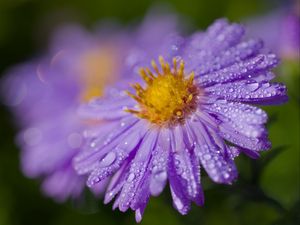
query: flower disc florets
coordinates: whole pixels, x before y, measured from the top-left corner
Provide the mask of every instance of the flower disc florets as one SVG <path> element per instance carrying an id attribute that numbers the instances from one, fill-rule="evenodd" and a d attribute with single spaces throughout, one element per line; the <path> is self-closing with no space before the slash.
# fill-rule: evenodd
<path id="1" fill-rule="evenodd" d="M 171 68 L 169 64 L 164 61 L 163 57 L 159 57 L 159 61 L 162 69 L 162 71 L 159 70 L 154 60 L 151 65 L 156 73 L 152 73 L 149 68 L 145 68 L 140 69 L 140 74 L 147 85 L 143 88 L 139 83 L 135 83 L 133 86 L 136 92 L 135 94 L 128 92 L 127 93 L 138 102 L 139 110 L 129 109 L 125 111 L 132 113 L 141 118 L 146 119 L 153 124 L 160 126 L 171 126 L 184 123 L 185 119 L 193 112 L 196 110 L 197 102 L 197 98 L 199 94 L 199 90 L 194 83 L 194 72 L 190 73 L 189 76 L 185 76 L 184 71 L 184 63 L 181 59 L 179 63 L 179 69 L 177 66 L 177 59 L 173 58 L 173 67 Z"/>

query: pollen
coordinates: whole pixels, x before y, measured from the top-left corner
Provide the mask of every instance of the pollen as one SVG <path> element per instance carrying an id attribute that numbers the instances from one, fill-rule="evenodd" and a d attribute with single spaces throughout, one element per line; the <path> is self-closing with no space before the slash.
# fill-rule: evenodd
<path id="1" fill-rule="evenodd" d="M 199 90 L 194 83 L 194 74 L 193 72 L 186 76 L 184 72 L 184 60 L 179 61 L 175 58 L 173 58 L 172 66 L 163 59 L 160 55 L 159 60 L 161 70 L 153 59 L 151 63 L 153 68 L 154 73 L 148 68 L 141 68 L 139 72 L 145 83 L 144 88 L 138 83 L 133 84 L 132 86 L 135 90 L 135 94 L 127 92 L 128 95 L 138 102 L 137 109 L 126 109 L 126 111 L 135 115 L 140 118 L 146 119 L 153 124 L 160 126 L 173 126 L 179 124 L 183 124 L 187 118 L 197 109 L 197 101 L 199 93 Z"/>

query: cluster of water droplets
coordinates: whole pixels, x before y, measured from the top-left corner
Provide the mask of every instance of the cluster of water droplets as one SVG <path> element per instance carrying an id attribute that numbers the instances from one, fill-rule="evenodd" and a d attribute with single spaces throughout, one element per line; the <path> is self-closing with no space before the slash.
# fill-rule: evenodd
<path id="1" fill-rule="evenodd" d="M 91 187 L 97 183 L 112 175 L 117 169 L 119 169 L 123 162 L 126 157 L 127 159 L 128 154 L 120 149 L 117 150 L 119 151 L 114 152 L 110 152 L 105 155 L 99 162 L 97 166 L 93 171 L 89 177 L 87 183 L 87 185 Z"/>
<path id="2" fill-rule="evenodd" d="M 232 127 L 222 124 L 220 126 L 220 131 L 219 133 L 223 138 L 232 143 L 243 148 L 252 149 L 250 150 L 257 151 L 266 150 L 270 148 L 270 143 L 267 139 L 267 134 L 264 134 L 258 138 L 245 136 L 240 131 L 235 129 Z"/>
<path id="3" fill-rule="evenodd" d="M 212 145 L 202 144 L 200 145 L 198 144 L 194 147 L 199 150 L 198 151 L 198 156 L 201 162 L 201 164 L 209 175 L 215 182 L 224 183 L 231 183 L 237 175 L 236 169 L 234 164 L 232 160 L 229 158 L 226 159 L 222 153 L 221 149 L 220 149 L 216 146 Z"/>
<path id="4" fill-rule="evenodd" d="M 131 202 L 132 205 L 136 204 L 136 201 L 139 201 L 139 199 L 135 199 L 136 191 L 137 188 L 143 178 L 143 176 L 147 168 L 147 164 L 143 162 L 132 162 L 130 166 L 130 169 L 127 175 L 126 182 L 125 182 L 119 197 L 119 201 L 120 203 L 119 207 L 122 211 L 122 209 L 126 210 L 129 206 Z"/>
<path id="5" fill-rule="evenodd" d="M 152 158 L 150 168 L 151 173 L 150 190 L 151 194 L 155 196 L 159 195 L 162 191 L 166 183 L 167 177 L 167 172 L 168 160 L 169 152 L 167 149 L 163 149 L 159 146 L 158 146 L 153 150 L 152 154 Z"/>
<path id="6" fill-rule="evenodd" d="M 266 122 L 267 120 L 267 114 L 261 109 L 254 106 L 249 105 L 237 102 L 218 101 L 213 104 L 208 106 L 207 107 L 216 112 L 230 118 L 234 118 L 240 121 L 245 121 L 246 123 L 255 124 L 262 124 Z"/>
<path id="7" fill-rule="evenodd" d="M 266 132 L 263 125 L 267 121 L 267 117 L 266 113 L 262 110 L 253 106 L 244 105 L 243 103 L 229 102 L 226 104 L 221 104 L 218 102 L 211 105 L 206 106 L 213 114 L 217 115 L 218 119 L 225 124 L 222 126 L 227 126 L 232 128 L 242 134 L 248 137 L 253 138 L 258 138 Z"/>
<path id="8" fill-rule="evenodd" d="M 92 186 L 93 185 L 98 182 L 105 179 L 106 178 L 111 175 L 120 168 L 124 161 L 129 155 L 133 149 L 137 146 L 139 141 L 140 141 L 139 137 L 134 134 L 131 135 L 133 136 L 126 137 L 119 143 L 114 147 L 108 150 L 95 166 L 95 168 L 91 174 L 88 180 L 88 185 Z M 135 136 L 136 140 L 131 138 Z"/>
<path id="9" fill-rule="evenodd" d="M 88 141 L 86 149 L 76 156 L 74 160 L 74 166 L 78 174 L 85 174 L 90 172 L 94 170 L 90 177 L 90 186 L 104 179 L 110 172 L 117 169 L 129 154 L 131 150 L 135 148 L 139 141 L 139 133 L 135 131 L 128 134 L 128 130 L 131 128 L 134 128 L 135 122 L 126 120 L 121 120 L 105 135 L 100 135 L 100 137 L 91 137 Z M 90 134 L 96 135 L 91 132 Z M 100 179 L 97 178 L 98 175 Z"/>
<path id="10" fill-rule="evenodd" d="M 199 186 L 200 182 L 200 167 L 199 165 L 195 165 L 195 161 L 192 159 L 192 155 L 190 153 L 191 149 L 185 149 L 181 150 L 181 154 L 180 156 L 177 152 L 173 155 L 174 159 L 175 168 L 177 175 L 181 177 L 183 180 L 185 184 L 183 185 L 188 189 L 186 189 L 188 194 L 192 199 L 196 199 L 199 194 L 200 188 Z"/>
<path id="11" fill-rule="evenodd" d="M 222 137 L 231 142 L 239 146 L 257 151 L 263 149 L 267 149 L 270 147 L 267 138 L 267 134 L 265 129 L 263 126 L 267 119 L 266 113 L 262 110 L 253 106 L 247 105 L 241 103 L 235 102 L 228 102 L 227 104 L 223 104 L 222 101 L 218 101 L 211 105 L 207 105 L 206 108 L 210 114 L 216 115 L 220 121 L 218 127 L 219 133 Z"/>
<path id="12" fill-rule="evenodd" d="M 286 89 L 283 85 L 276 83 L 270 83 L 267 81 L 263 81 L 259 82 L 253 79 L 252 80 L 248 80 L 231 83 L 221 84 L 210 87 L 206 89 L 210 94 L 216 96 L 224 98 L 228 100 L 234 101 L 253 102 L 253 103 L 258 102 L 263 102 L 273 98 L 277 98 L 277 99 L 286 95 Z"/>
<path id="13" fill-rule="evenodd" d="M 243 42 L 237 45 L 227 49 L 217 54 L 218 55 L 209 54 L 204 50 L 195 51 L 195 50 L 191 51 L 194 53 L 189 55 L 189 60 L 193 60 L 190 66 L 193 71 L 200 76 L 205 74 L 214 72 L 231 65 L 235 63 L 246 59 L 250 56 L 254 55 L 258 53 L 262 46 L 262 42 L 257 40 L 250 40 L 246 42 Z M 201 60 L 201 64 L 199 66 L 199 59 Z"/>
<path id="14" fill-rule="evenodd" d="M 274 54 L 264 55 L 260 54 L 252 58 L 239 62 L 215 72 L 206 74 L 202 76 L 199 76 L 198 81 L 202 87 L 205 86 L 210 86 L 219 83 L 224 83 L 234 81 L 240 79 L 245 79 L 250 74 L 260 74 L 261 71 L 267 70 L 276 65 L 278 61 Z"/>

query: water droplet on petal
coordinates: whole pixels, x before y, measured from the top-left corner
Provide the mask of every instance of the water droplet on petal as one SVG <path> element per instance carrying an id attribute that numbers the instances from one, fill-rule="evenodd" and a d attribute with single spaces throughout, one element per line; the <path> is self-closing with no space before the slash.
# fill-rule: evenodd
<path id="1" fill-rule="evenodd" d="M 154 175 L 155 179 L 159 180 L 157 181 L 162 181 L 166 180 L 167 176 L 167 175 L 166 171 L 160 171 L 158 172 Z"/>
<path id="2" fill-rule="evenodd" d="M 134 173 L 130 173 L 127 179 L 128 182 L 130 182 L 134 180 L 135 176 L 135 174 Z"/>
<path id="3" fill-rule="evenodd" d="M 256 114 L 261 115 L 263 112 L 263 110 L 261 109 L 257 109 L 255 112 Z"/>
<path id="4" fill-rule="evenodd" d="M 106 167 L 110 165 L 115 161 L 116 157 L 116 153 L 114 152 L 110 152 L 100 161 L 99 166 L 102 167 Z"/>
<path id="5" fill-rule="evenodd" d="M 211 159 L 211 155 L 210 154 L 206 154 L 203 156 L 205 160 L 210 160 Z"/>
<path id="6" fill-rule="evenodd" d="M 226 180 L 227 179 L 230 177 L 230 174 L 226 172 L 224 172 L 223 176 Z"/>
<path id="7" fill-rule="evenodd" d="M 246 88 L 250 91 L 254 91 L 258 89 L 259 85 L 260 84 L 256 82 L 252 82 L 247 84 L 246 83 Z"/>

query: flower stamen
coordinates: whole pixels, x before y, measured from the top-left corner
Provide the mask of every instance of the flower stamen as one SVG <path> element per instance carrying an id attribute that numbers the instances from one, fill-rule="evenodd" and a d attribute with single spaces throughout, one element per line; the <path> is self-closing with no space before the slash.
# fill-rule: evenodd
<path id="1" fill-rule="evenodd" d="M 178 124 L 182 124 L 189 115 L 196 110 L 199 92 L 199 88 L 194 83 L 194 74 L 193 72 L 189 74 L 188 78 L 185 78 L 184 69 L 184 63 L 182 59 L 178 64 L 177 58 L 173 58 L 173 62 L 172 69 L 169 63 L 165 62 L 164 58 L 160 55 L 159 59 L 159 63 L 162 71 L 160 71 L 155 61 L 154 60 L 150 61 L 154 71 L 154 73 L 148 68 L 141 68 L 139 73 L 146 84 L 144 88 L 138 83 L 133 84 L 132 86 L 135 90 L 135 95 L 127 91 L 127 94 L 135 100 L 138 104 L 138 110 L 132 109 L 126 109 L 125 111 L 133 114 L 140 118 L 146 119 L 153 124 L 160 126 L 172 126 Z"/>

